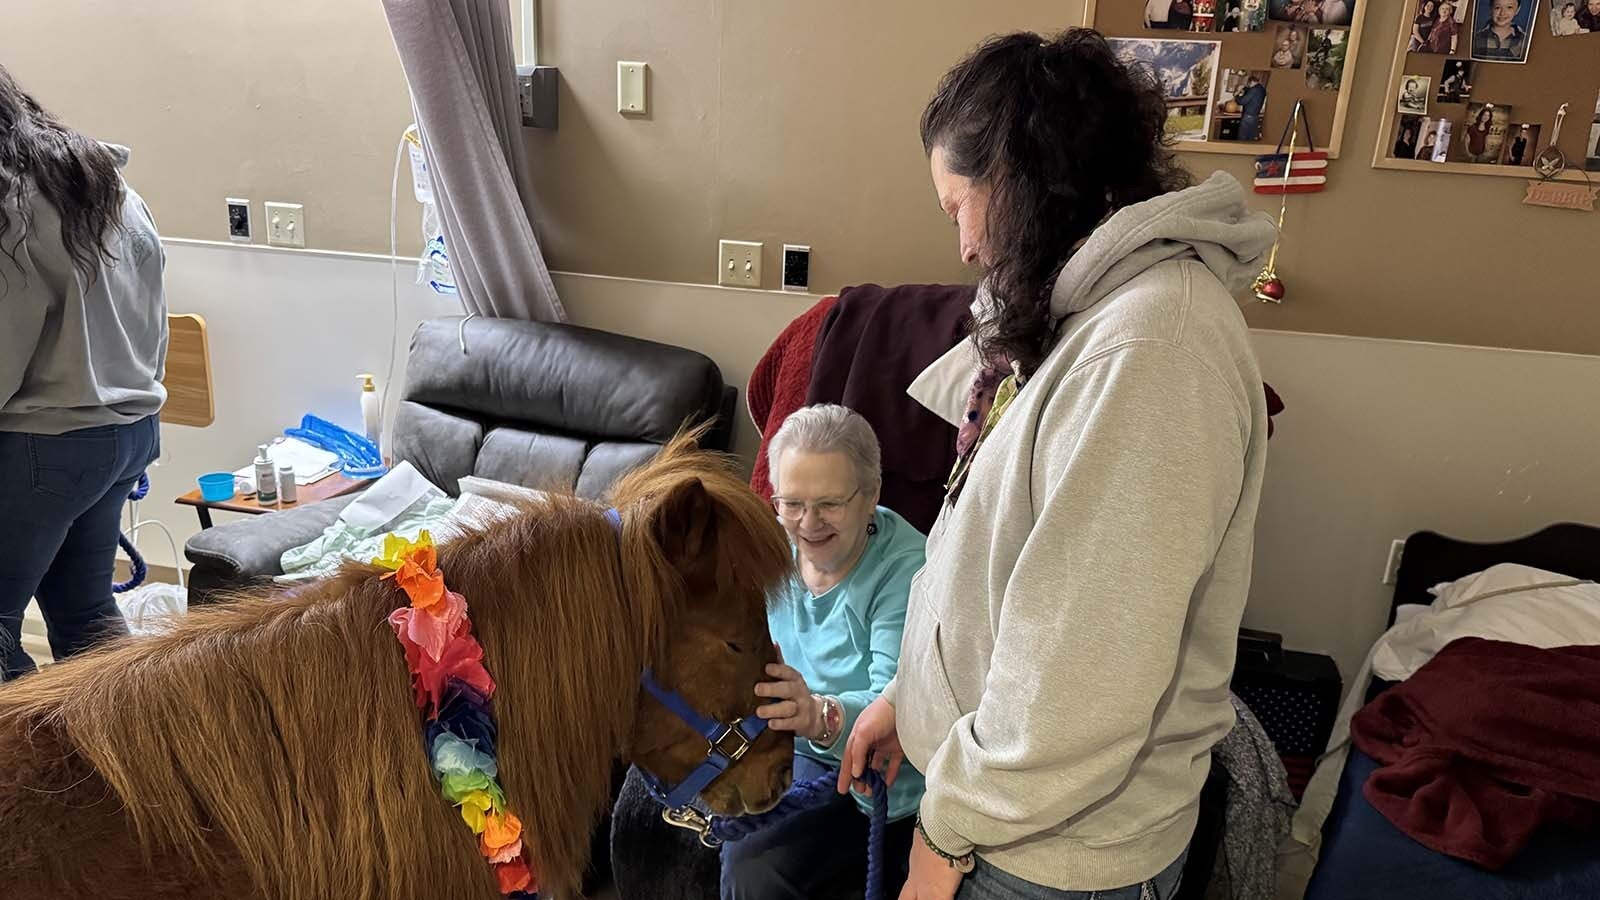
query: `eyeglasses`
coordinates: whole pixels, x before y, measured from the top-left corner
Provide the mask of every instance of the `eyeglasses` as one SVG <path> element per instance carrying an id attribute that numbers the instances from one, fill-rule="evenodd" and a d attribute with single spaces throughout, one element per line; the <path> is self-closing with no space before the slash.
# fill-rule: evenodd
<path id="1" fill-rule="evenodd" d="M 809 502 L 798 499 L 776 496 L 772 498 L 773 508 L 781 519 L 790 522 L 797 522 L 803 519 L 808 508 L 816 513 L 819 518 L 831 524 L 836 522 L 842 517 L 850 503 L 861 493 L 859 487 L 847 497 L 823 499 Z"/>

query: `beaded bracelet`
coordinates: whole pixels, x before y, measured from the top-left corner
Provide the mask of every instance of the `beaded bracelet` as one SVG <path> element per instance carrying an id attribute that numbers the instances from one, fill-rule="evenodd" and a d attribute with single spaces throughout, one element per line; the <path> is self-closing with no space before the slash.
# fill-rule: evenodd
<path id="1" fill-rule="evenodd" d="M 959 856 L 952 855 L 939 848 L 930 838 L 919 813 L 916 819 L 916 828 L 925 846 L 959 872 L 963 874 L 969 874 L 975 869 L 975 857 L 972 852 Z"/>

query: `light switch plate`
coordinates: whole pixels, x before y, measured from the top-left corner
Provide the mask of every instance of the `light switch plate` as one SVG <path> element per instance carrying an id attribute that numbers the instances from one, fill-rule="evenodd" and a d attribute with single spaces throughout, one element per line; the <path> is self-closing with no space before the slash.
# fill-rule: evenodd
<path id="1" fill-rule="evenodd" d="M 723 240 L 719 242 L 718 285 L 754 288 L 760 288 L 762 284 L 762 274 L 761 263 L 763 245 L 758 242 Z"/>
<path id="2" fill-rule="evenodd" d="M 641 61 L 617 61 L 617 94 L 618 112 L 624 115 L 635 116 L 647 115 L 647 88 L 648 64 Z"/>
<path id="3" fill-rule="evenodd" d="M 274 246 L 305 247 L 304 205 L 296 203 L 266 202 L 265 210 L 268 244 Z"/>

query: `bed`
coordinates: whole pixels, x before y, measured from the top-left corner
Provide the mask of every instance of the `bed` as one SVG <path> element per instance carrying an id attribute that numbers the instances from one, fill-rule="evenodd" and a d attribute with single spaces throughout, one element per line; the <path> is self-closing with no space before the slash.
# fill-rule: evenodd
<path id="1" fill-rule="evenodd" d="M 1537 833 L 1532 843 L 1505 868 L 1492 873 L 1424 847 L 1396 828 L 1366 800 L 1361 789 L 1378 763 L 1352 746 L 1347 755 L 1331 753 L 1323 765 L 1344 763 L 1337 773 L 1337 792 L 1321 828 L 1320 856 L 1305 893 L 1307 900 L 1380 900 L 1442 897 L 1451 900 L 1499 900 L 1503 898 L 1544 898 L 1562 900 L 1600 897 L 1600 835 L 1549 826 Z M 1416 533 L 1406 541 L 1389 621 L 1394 626 L 1403 606 L 1433 603 L 1431 587 L 1479 573 L 1499 563 L 1515 563 L 1590 581 L 1600 581 L 1600 527 L 1561 523 L 1520 539 L 1499 543 L 1470 543 L 1431 532 Z M 1374 677 L 1363 698 L 1372 698 L 1393 685 Z"/>

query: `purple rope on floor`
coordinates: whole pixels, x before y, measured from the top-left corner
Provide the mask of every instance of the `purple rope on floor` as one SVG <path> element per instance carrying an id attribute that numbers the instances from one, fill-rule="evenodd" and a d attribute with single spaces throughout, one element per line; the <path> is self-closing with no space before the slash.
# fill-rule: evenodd
<path id="1" fill-rule="evenodd" d="M 119 533 L 118 543 L 130 560 L 130 579 L 124 582 L 113 582 L 112 593 L 122 593 L 140 585 L 147 577 L 148 569 L 145 561 L 127 536 Z M 145 499 L 150 489 L 150 483 L 147 474 L 142 472 L 135 487 L 127 499 L 135 502 Z"/>
<path id="2" fill-rule="evenodd" d="M 775 808 L 759 815 L 736 817 L 717 817 L 712 820 L 710 831 L 712 836 L 723 842 L 736 841 L 784 821 L 802 811 L 820 806 L 837 793 L 837 773 L 829 772 L 808 781 L 794 783 Z M 865 900 L 883 900 L 884 886 L 884 843 L 888 814 L 888 790 L 878 770 L 868 768 L 861 779 L 870 789 L 873 808 L 869 821 L 867 876 Z"/>

